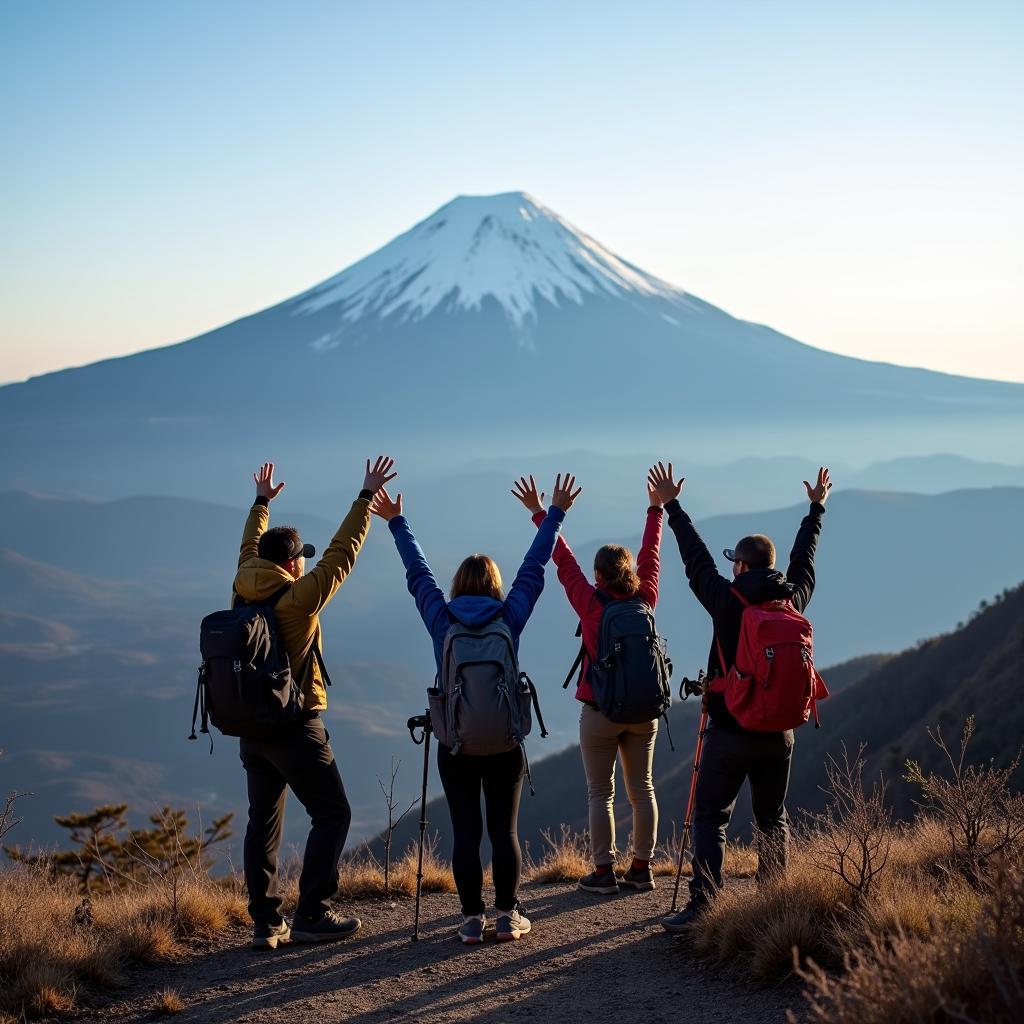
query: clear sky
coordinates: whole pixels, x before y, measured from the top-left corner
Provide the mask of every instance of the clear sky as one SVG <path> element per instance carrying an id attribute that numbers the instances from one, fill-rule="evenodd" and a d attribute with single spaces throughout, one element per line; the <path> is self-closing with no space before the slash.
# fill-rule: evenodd
<path id="1" fill-rule="evenodd" d="M 382 244 L 457 194 L 525 190 L 630 261 L 736 314 L 836 352 L 1024 382 L 1024 198 L 1024 3 L 1016 2 L 631 2 L 311 2 L 6 0 L 0 24 L 0 309 L 1 381 L 182 340 L 302 291 Z"/>

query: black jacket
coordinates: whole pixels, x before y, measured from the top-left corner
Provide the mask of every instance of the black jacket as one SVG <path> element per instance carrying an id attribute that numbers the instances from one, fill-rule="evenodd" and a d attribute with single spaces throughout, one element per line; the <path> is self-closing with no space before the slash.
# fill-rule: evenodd
<path id="1" fill-rule="evenodd" d="M 809 602 L 815 586 L 814 557 L 824 511 L 824 505 L 812 503 L 808 514 L 803 518 L 791 552 L 789 565 L 785 576 L 777 570 L 750 570 L 730 580 L 720 574 L 712 556 L 690 519 L 676 499 L 665 505 L 669 526 L 675 535 L 691 590 L 711 616 L 714 630 L 708 662 L 708 676 L 726 673 L 735 659 L 744 605 L 732 592 L 734 585 L 749 602 L 756 604 L 771 600 L 789 599 L 797 611 L 802 612 Z M 724 697 L 717 693 L 709 693 L 708 713 L 717 728 L 744 731 L 725 707 Z M 726 665 L 720 665 L 716 639 L 721 643 Z"/>

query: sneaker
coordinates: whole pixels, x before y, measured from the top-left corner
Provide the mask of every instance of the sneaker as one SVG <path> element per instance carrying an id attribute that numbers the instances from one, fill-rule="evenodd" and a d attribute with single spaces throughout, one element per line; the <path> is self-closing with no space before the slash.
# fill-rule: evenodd
<path id="1" fill-rule="evenodd" d="M 360 919 L 353 917 L 342 917 L 333 911 L 328 911 L 319 920 L 311 921 L 298 914 L 294 915 L 291 931 L 291 940 L 301 943 L 309 943 L 331 941 L 345 938 L 351 935 L 361 927 Z"/>
<path id="2" fill-rule="evenodd" d="M 252 943 L 252 949 L 276 949 L 279 944 L 288 943 L 291 933 L 288 923 L 283 920 L 277 924 L 255 924 L 253 928 Z"/>
<path id="3" fill-rule="evenodd" d="M 648 891 L 656 888 L 652 870 L 649 866 L 645 868 L 631 868 L 618 878 L 618 885 L 622 888 L 631 888 L 637 891 Z"/>
<path id="4" fill-rule="evenodd" d="M 708 910 L 708 902 L 704 900 L 696 900 L 691 898 L 687 905 L 679 912 L 662 920 L 662 926 L 668 932 L 676 934 L 683 933 L 702 916 Z"/>
<path id="5" fill-rule="evenodd" d="M 483 943 L 483 937 L 486 926 L 486 919 L 484 915 L 467 915 L 457 933 L 459 938 L 464 944 L 474 945 Z"/>
<path id="6" fill-rule="evenodd" d="M 602 894 L 617 894 L 619 890 L 618 883 L 613 870 L 597 872 L 596 870 L 578 880 L 577 888 L 584 891 Z"/>
<path id="7" fill-rule="evenodd" d="M 500 942 L 518 940 L 521 936 L 530 932 L 532 923 L 515 908 L 510 913 L 498 912 L 496 930 L 496 939 Z"/>

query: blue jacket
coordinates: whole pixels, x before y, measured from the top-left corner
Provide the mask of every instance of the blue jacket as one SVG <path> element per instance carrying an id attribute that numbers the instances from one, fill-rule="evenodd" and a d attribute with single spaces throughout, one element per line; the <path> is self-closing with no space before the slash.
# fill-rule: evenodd
<path id="1" fill-rule="evenodd" d="M 551 557 L 565 513 L 552 505 L 536 534 L 504 602 L 485 596 L 464 595 L 447 602 L 404 516 L 396 516 L 388 522 L 406 571 L 408 589 L 415 599 L 418 610 L 433 641 L 436 665 L 439 673 L 444 640 L 453 617 L 467 626 L 483 625 L 500 615 L 510 631 L 517 649 L 520 636 L 543 590 L 544 582 L 544 567 Z"/>

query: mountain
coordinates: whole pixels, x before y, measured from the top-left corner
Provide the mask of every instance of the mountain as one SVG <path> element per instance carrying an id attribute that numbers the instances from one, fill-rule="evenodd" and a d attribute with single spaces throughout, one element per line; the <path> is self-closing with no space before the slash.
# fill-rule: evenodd
<path id="1" fill-rule="evenodd" d="M 969 379 L 841 357 L 800 343 L 767 327 L 743 321 L 629 263 L 524 193 L 456 198 L 367 258 L 291 299 L 182 343 L 0 387 L 0 429 L 7 453 L 6 478 L 19 489 L 110 498 L 157 491 L 227 500 L 234 467 L 273 457 L 298 479 L 335 481 L 335 468 L 385 448 L 428 471 L 446 462 L 588 446 L 613 454 L 657 448 L 715 461 L 794 450 L 809 459 L 875 459 L 945 450 L 976 457 L 1011 459 L 1024 417 L 1024 385 Z"/>
<path id="2" fill-rule="evenodd" d="M 864 743 L 866 761 L 865 780 L 885 776 L 889 802 L 899 817 L 913 816 L 915 790 L 902 779 L 906 759 L 916 759 L 928 770 L 943 771 L 941 756 L 925 730 L 938 724 L 955 747 L 967 715 L 976 714 L 977 731 L 970 750 L 970 761 L 1006 764 L 1020 749 L 1024 724 L 1024 584 L 983 603 L 977 614 L 967 623 L 894 656 L 867 656 L 824 670 L 834 694 L 821 705 L 822 729 L 801 728 L 797 734 L 788 804 L 791 817 L 799 821 L 802 810 L 818 811 L 823 807 L 826 758 L 840 756 L 843 743 L 853 753 Z M 519 830 L 536 854 L 544 849 L 544 830 L 556 834 L 562 822 L 579 831 L 587 828 L 586 783 L 577 745 L 531 765 L 536 797 L 523 796 Z M 699 706 L 694 699 L 672 712 L 676 751 L 672 751 L 663 733 L 656 744 L 654 774 L 661 815 L 660 833 L 664 837 L 681 828 L 689 787 Z M 751 838 L 749 793 L 745 786 L 730 827 L 731 838 Z M 438 797 L 427 806 L 431 831 L 446 837 L 449 819 L 444 801 Z M 630 813 L 619 776 L 615 811 L 621 843 L 628 837 Z M 415 839 L 415 824 L 405 822 L 396 835 L 399 849 Z M 1024 782 L 1024 767 L 1018 772 L 1018 784 Z"/>

